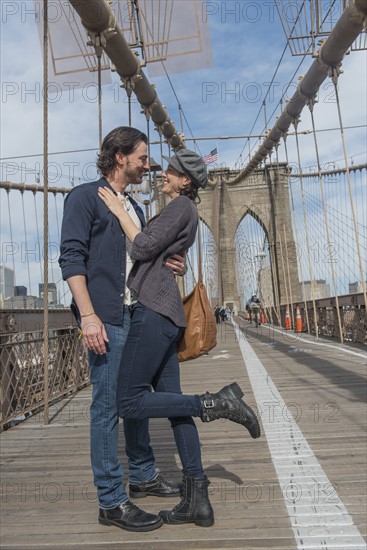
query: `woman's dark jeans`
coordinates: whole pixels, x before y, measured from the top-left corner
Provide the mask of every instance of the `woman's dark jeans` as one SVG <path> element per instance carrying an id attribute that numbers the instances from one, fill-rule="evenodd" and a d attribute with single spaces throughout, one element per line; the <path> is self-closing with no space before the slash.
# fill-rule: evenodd
<path id="1" fill-rule="evenodd" d="M 138 303 L 131 306 L 131 323 L 122 358 L 118 377 L 117 396 L 118 414 L 125 419 L 141 420 L 147 418 L 168 418 L 171 424 L 182 465 L 184 476 L 200 477 L 204 476 L 201 460 L 200 444 L 197 429 L 191 416 L 201 416 L 201 404 L 198 396 L 182 395 L 180 384 L 179 365 L 177 353 L 177 341 L 180 330 L 171 320 Z"/>

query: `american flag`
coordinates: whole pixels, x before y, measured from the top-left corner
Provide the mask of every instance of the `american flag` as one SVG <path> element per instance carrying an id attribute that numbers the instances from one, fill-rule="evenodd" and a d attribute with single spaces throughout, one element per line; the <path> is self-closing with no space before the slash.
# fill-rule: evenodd
<path id="1" fill-rule="evenodd" d="M 218 153 L 217 148 L 215 148 L 208 154 L 203 157 L 205 164 L 208 164 L 218 161 Z"/>

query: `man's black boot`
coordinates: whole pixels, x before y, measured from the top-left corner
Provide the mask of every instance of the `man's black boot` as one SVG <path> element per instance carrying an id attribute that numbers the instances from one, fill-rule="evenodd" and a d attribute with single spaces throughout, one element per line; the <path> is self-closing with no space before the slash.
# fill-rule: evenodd
<path id="1" fill-rule="evenodd" d="M 160 527 L 163 523 L 162 518 L 158 515 L 148 513 L 135 506 L 130 500 L 112 509 L 99 509 L 99 523 L 108 526 L 114 525 L 121 528 L 129 531 L 144 532 L 154 530 Z"/>
<path id="2" fill-rule="evenodd" d="M 158 475 L 154 480 L 144 483 L 135 484 L 129 483 L 129 492 L 130 498 L 142 498 L 148 496 L 165 497 L 163 498 L 172 497 L 177 497 L 181 496 L 182 492 L 182 485 L 168 481 Z"/>
<path id="3" fill-rule="evenodd" d="M 224 418 L 242 425 L 247 428 L 252 438 L 256 438 L 260 437 L 260 426 L 257 418 L 253 410 L 241 399 L 243 392 L 236 382 L 226 386 L 216 393 L 207 393 L 203 395 L 199 395 L 202 407 L 202 413 L 201 418 L 203 422 L 209 422 L 217 419 Z"/>
<path id="4" fill-rule="evenodd" d="M 214 523 L 214 513 L 208 495 L 208 488 L 209 482 L 207 477 L 200 478 L 186 477 L 183 478 L 183 497 L 180 503 L 170 511 L 164 510 L 159 513 L 165 524 L 173 524 L 194 523 L 199 526 L 206 527 L 211 527 Z"/>

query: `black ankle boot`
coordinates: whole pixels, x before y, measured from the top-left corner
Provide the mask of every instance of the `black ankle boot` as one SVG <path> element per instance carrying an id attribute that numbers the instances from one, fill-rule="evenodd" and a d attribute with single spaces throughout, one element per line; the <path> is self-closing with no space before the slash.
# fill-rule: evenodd
<path id="1" fill-rule="evenodd" d="M 217 419 L 224 418 L 242 425 L 247 428 L 252 438 L 256 438 L 260 437 L 260 428 L 258 420 L 253 410 L 241 399 L 243 392 L 237 383 L 233 383 L 223 388 L 218 392 L 212 394 L 208 392 L 204 395 L 199 395 L 202 407 L 202 414 L 201 418 L 203 422 L 209 422 Z"/>
<path id="2" fill-rule="evenodd" d="M 183 497 L 180 503 L 171 511 L 162 510 L 159 514 L 165 524 L 173 524 L 194 523 L 199 526 L 206 527 L 211 527 L 214 523 L 214 513 L 208 497 L 208 485 L 210 483 L 206 477 L 201 478 L 183 477 Z"/>

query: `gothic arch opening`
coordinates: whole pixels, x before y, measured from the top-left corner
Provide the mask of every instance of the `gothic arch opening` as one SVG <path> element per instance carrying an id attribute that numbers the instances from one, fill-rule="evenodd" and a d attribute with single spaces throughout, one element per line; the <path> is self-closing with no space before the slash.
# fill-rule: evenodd
<path id="1" fill-rule="evenodd" d="M 240 299 L 241 309 L 244 310 L 246 301 L 255 293 L 259 296 L 265 308 L 274 304 L 270 252 L 268 235 L 265 227 L 261 220 L 254 212 L 249 209 L 240 222 L 237 228 L 235 235 L 236 272 L 237 288 L 237 292 Z"/>

